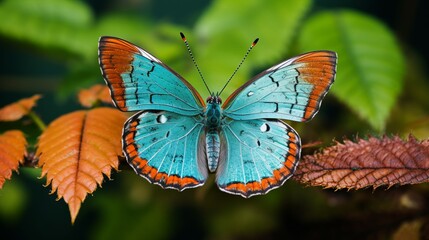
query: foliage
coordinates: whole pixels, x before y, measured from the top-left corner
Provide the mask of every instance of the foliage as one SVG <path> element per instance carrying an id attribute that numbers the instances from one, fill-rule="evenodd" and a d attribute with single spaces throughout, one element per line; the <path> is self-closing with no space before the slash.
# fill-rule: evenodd
<path id="1" fill-rule="evenodd" d="M 322 12 L 314 15 L 305 20 L 301 31 L 297 31 L 300 21 L 311 5 L 309 0 L 302 1 L 290 0 L 288 1 L 272 1 L 270 5 L 259 1 L 241 2 L 215 1 L 196 23 L 195 30 L 190 39 L 199 41 L 195 47 L 199 64 L 205 73 L 210 86 L 218 91 L 224 82 L 217 79 L 226 79 L 233 71 L 240 58 L 257 33 L 266 46 L 271 46 L 261 51 L 255 51 L 237 75 L 235 80 L 225 92 L 229 94 L 251 76 L 252 69 L 281 60 L 286 53 L 291 52 L 291 43 L 298 34 L 296 52 L 310 51 L 317 49 L 327 49 L 337 51 L 339 55 L 339 67 L 343 70 L 338 72 L 336 83 L 333 87 L 333 93 L 361 117 L 367 121 L 377 130 L 382 130 L 401 90 L 404 70 L 404 61 L 393 34 L 380 22 L 361 13 L 345 10 L 333 12 Z M 143 20 L 119 15 L 107 15 L 95 22 L 93 15 L 87 7 L 81 3 L 67 0 L 56 1 L 44 0 L 36 4 L 31 0 L 24 1 L 4 1 L 0 6 L 0 10 L 7 21 L 0 22 L 0 32 L 11 38 L 39 46 L 71 53 L 86 61 L 95 57 L 96 49 L 96 39 L 103 34 L 119 36 L 138 43 L 142 41 L 144 48 L 153 50 L 155 55 L 162 59 L 192 82 L 200 92 L 204 92 L 202 82 L 193 80 L 199 78 L 194 71 L 184 65 L 176 66 L 174 62 L 170 64 L 170 59 L 184 58 L 177 49 L 178 41 L 172 43 L 172 39 L 178 39 L 178 33 L 184 27 L 164 24 L 145 26 Z M 135 29 L 148 32 L 143 38 L 136 38 Z M 92 76 L 95 72 L 91 71 L 91 76 L 85 77 L 97 82 L 99 78 Z M 270 16 L 269 26 L 265 21 L 266 16 Z M 39 34 L 38 29 L 43 29 L 47 34 Z M 283 29 L 274 32 L 270 29 Z M 16 25 L 23 26 L 16 29 Z M 88 82 L 82 81 L 87 86 Z"/>
<path id="2" fill-rule="evenodd" d="M 288 52 L 292 41 L 301 20 L 311 4 L 309 0 L 295 1 L 296 0 L 281 1 L 271 1 L 271 4 L 261 1 L 256 0 L 246 1 L 237 1 L 233 2 L 225 0 L 221 0 L 213 3 L 210 9 L 205 12 L 196 24 L 195 31 L 196 36 L 190 38 L 191 44 L 193 38 L 197 39 L 204 43 L 202 46 L 199 42 L 196 47 L 203 48 L 199 52 L 198 61 L 201 68 L 206 72 L 208 80 L 213 82 L 209 85 L 217 92 L 222 88 L 224 81 L 219 81 L 216 79 L 225 79 L 230 76 L 246 49 L 257 36 L 261 39 L 261 45 L 270 46 L 262 51 L 252 51 L 252 57 L 254 60 L 249 59 L 241 69 L 235 80 L 227 91 L 225 98 L 249 78 L 252 69 L 258 66 L 267 66 L 281 59 L 284 54 Z M 267 27 L 265 18 L 270 15 L 269 27 Z M 283 29 L 274 35 L 271 29 Z M 244 3 L 246 7 L 242 7 Z"/>
<path id="3" fill-rule="evenodd" d="M 81 44 L 90 41 L 88 28 L 92 22 L 92 13 L 86 5 L 77 1 L 61 0 L 63 1 L 49 0 L 36 1 L 30 0 L 18 1 L 9 0 L 0 2 L 0 14 L 8 19 L 0 24 L 0 33 L 16 40 L 36 45 L 51 51 L 57 50 L 84 57 L 93 56 L 91 52 L 93 48 L 88 44 Z"/>
<path id="4" fill-rule="evenodd" d="M 131 1 L 119 4 L 112 1 L 100 10 L 83 1 L 63 0 L 5 0 L 0 2 L 0 38 L 31 55 L 49 59 L 63 65 L 66 70 L 61 76 L 55 94 L 64 99 L 78 97 L 80 103 L 86 110 L 78 110 L 67 113 L 52 110 L 57 118 L 47 126 L 33 109 L 38 100 L 37 112 L 50 111 L 55 103 L 35 95 L 27 99 L 8 101 L 15 102 L 0 109 L 1 128 L 0 147 L 0 194 L 7 194 L 14 202 L 23 187 L 22 179 L 30 179 L 36 185 L 27 188 L 34 192 L 41 192 L 35 177 L 45 177 L 53 192 L 67 203 L 73 223 L 80 209 L 80 217 L 73 228 L 90 226 L 87 221 L 96 221 L 94 238 L 170 237 L 203 238 L 204 232 L 214 238 L 255 238 L 283 236 L 285 225 L 292 236 L 315 238 L 346 236 L 359 229 L 361 235 L 401 236 L 422 231 L 429 221 L 423 214 L 428 214 L 423 203 L 428 199 L 425 184 L 394 189 L 390 186 L 427 182 L 429 118 L 427 114 L 427 77 L 421 62 L 384 22 L 363 12 L 350 9 L 320 10 L 318 1 L 304 0 L 234 1 L 214 0 L 202 11 L 179 11 L 177 18 L 191 19 L 190 23 L 161 17 L 157 19 L 141 12 L 153 4 L 162 4 L 162 11 L 166 10 L 165 1 L 147 1 L 148 5 Z M 308 124 L 294 124 L 306 146 L 312 146 L 311 142 L 327 143 L 336 138 L 370 132 L 372 137 L 344 141 L 314 152 L 314 147 L 305 148 L 295 176 L 285 187 L 262 197 L 245 200 L 212 191 L 214 184 L 209 182 L 202 188 L 178 193 L 161 190 L 136 177 L 121 161 L 120 134 L 126 115 L 105 105 L 111 101 L 104 86 L 96 59 L 98 38 L 103 35 L 117 36 L 135 43 L 155 55 L 194 85 L 201 94 L 206 91 L 179 37 L 180 30 L 185 33 L 200 67 L 212 91 L 218 92 L 232 73 L 250 44 L 258 36 L 260 41 L 224 93 L 225 97 L 259 71 L 291 56 L 307 51 L 324 49 L 336 51 L 338 56 L 337 78 L 317 117 Z M 365 191 L 333 192 L 316 188 L 302 188 L 294 184 L 343 189 L 375 188 L 385 185 L 390 191 L 369 193 Z M 81 208 L 82 201 L 102 183 L 104 188 Z M 49 205 L 49 210 L 32 206 L 31 210 L 52 218 L 44 212 L 63 208 Z M 0 212 L 12 205 L 1 199 Z M 412 132 L 420 141 L 413 137 L 403 140 L 395 135 L 406 136 Z M 312 229 L 295 227 L 302 222 L 309 224 Z M 18 169 L 21 174 L 4 183 Z M 103 183 L 104 175 L 115 180 Z M 95 208 L 99 211 L 99 217 L 91 216 Z M 394 137 L 379 136 L 386 131 Z M 126 169 L 117 174 L 113 169 Z"/>
<path id="5" fill-rule="evenodd" d="M 333 12 L 323 12 L 313 16 L 304 23 L 303 29 L 298 40 L 299 48 L 302 52 L 314 49 L 329 49 L 337 52 L 339 56 L 337 81 L 332 90 L 335 95 L 374 127 L 379 130 L 384 128 L 386 120 L 401 90 L 404 74 L 404 64 L 403 57 L 394 37 L 388 29 L 375 19 L 356 12 L 344 10 Z M 317 35 L 317 41 L 314 40 Z"/>

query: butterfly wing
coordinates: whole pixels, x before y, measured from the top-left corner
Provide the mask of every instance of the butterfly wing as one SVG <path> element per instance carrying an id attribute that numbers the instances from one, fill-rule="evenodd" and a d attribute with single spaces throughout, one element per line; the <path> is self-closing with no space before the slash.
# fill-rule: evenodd
<path id="1" fill-rule="evenodd" d="M 221 136 L 223 144 L 221 147 L 221 157 L 219 161 L 219 166 L 217 174 L 217 185 L 223 191 L 234 194 L 240 195 L 247 198 L 255 195 L 264 194 L 271 190 L 280 186 L 293 174 L 297 166 L 300 156 L 301 145 L 299 136 L 292 128 L 282 121 L 276 120 L 259 119 L 239 121 L 231 120 L 222 127 Z"/>
<path id="2" fill-rule="evenodd" d="M 326 94 L 334 80 L 336 69 L 337 56 L 335 52 L 325 51 L 317 51 L 303 54 L 283 62 L 266 70 L 250 80 L 237 90 L 227 99 L 223 105 L 223 114 L 228 117 L 238 120 L 243 120 L 263 118 L 284 119 L 296 121 L 308 121 L 316 114 L 323 98 Z"/>
<path id="3" fill-rule="evenodd" d="M 198 116 L 186 116 L 164 111 L 143 111 L 134 115 L 125 123 L 123 135 L 123 150 L 127 160 L 136 173 L 145 178 L 150 182 L 157 184 L 164 188 L 169 188 L 176 189 L 181 191 L 187 188 L 192 188 L 204 184 L 208 174 L 204 154 L 204 145 L 201 140 L 204 136 L 202 117 Z"/>
<path id="4" fill-rule="evenodd" d="M 112 98 L 116 106 L 123 111 L 150 110 L 164 110 L 190 116 L 200 114 L 203 110 L 205 104 L 203 100 L 196 90 L 183 78 L 148 52 L 124 40 L 113 37 L 101 37 L 99 41 L 99 62 L 103 76 L 110 89 Z"/>

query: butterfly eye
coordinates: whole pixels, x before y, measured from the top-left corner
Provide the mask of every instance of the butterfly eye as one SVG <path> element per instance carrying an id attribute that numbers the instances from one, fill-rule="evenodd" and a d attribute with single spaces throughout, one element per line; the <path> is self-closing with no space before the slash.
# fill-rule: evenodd
<path id="1" fill-rule="evenodd" d="M 217 103 L 220 104 L 222 103 L 222 99 L 219 97 L 217 97 Z"/>
<path id="2" fill-rule="evenodd" d="M 210 95 L 208 98 L 207 96 L 206 102 L 208 103 L 212 103 L 213 99 L 212 95 L 211 97 Z"/>
<path id="3" fill-rule="evenodd" d="M 270 130 L 270 126 L 267 124 L 265 123 L 261 125 L 260 128 L 261 132 L 268 132 Z"/>
<path id="4" fill-rule="evenodd" d="M 156 119 L 157 122 L 162 124 L 167 122 L 167 117 L 164 115 L 159 115 Z"/>

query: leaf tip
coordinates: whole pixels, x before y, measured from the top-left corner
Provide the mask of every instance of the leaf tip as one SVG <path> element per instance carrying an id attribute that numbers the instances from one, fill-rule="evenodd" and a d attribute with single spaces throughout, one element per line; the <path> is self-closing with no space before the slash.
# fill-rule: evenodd
<path id="1" fill-rule="evenodd" d="M 81 202 L 78 198 L 74 197 L 70 199 L 68 203 L 69 207 L 70 214 L 71 218 L 71 222 L 73 226 L 79 211 L 80 210 Z"/>

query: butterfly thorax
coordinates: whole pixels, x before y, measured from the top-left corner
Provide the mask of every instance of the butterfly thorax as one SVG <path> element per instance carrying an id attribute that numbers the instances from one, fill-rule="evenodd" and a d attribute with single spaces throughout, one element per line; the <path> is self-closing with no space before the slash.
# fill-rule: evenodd
<path id="1" fill-rule="evenodd" d="M 221 123 L 221 100 L 219 96 L 212 94 L 207 99 L 207 104 L 205 114 L 206 146 L 206 150 L 208 165 L 210 172 L 214 172 L 218 166 L 218 162 L 220 149 L 220 145 L 219 130 Z"/>
<path id="2" fill-rule="evenodd" d="M 210 130 L 215 130 L 217 131 L 220 126 L 221 120 L 221 108 L 220 103 L 221 105 L 221 100 L 219 96 L 216 96 L 212 94 L 212 95 L 207 98 L 207 104 L 205 114 L 205 121 L 206 127 Z"/>

